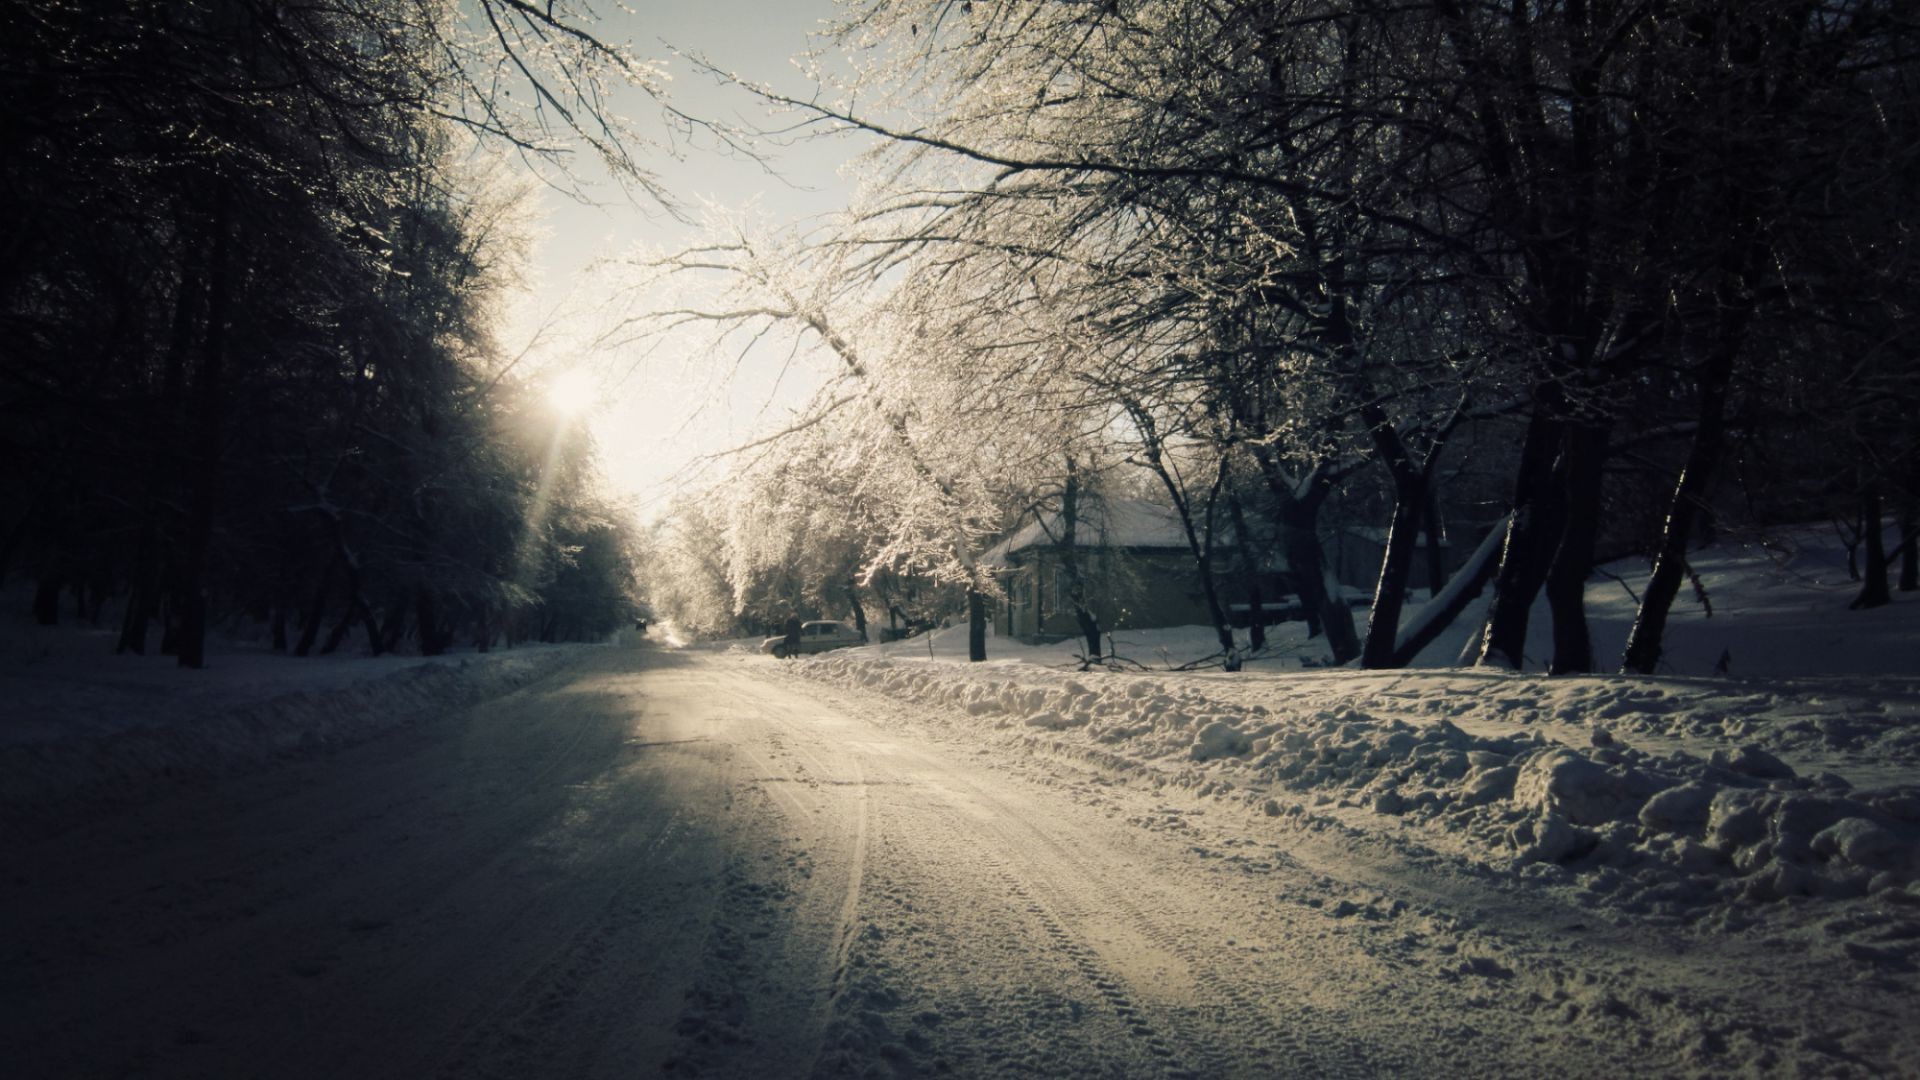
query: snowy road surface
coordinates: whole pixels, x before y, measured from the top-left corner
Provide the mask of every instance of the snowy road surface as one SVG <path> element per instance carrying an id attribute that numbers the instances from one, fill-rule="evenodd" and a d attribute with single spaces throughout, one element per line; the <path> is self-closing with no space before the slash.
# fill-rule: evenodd
<path id="1" fill-rule="evenodd" d="M 1872 1073 L 1872 1027 L 1902 1019 L 1810 999 L 1782 981 L 1767 943 L 1622 924 L 1431 868 L 1357 835 L 1269 832 L 1086 763 L 1023 757 L 962 742 L 871 696 L 794 679 L 763 657 L 639 648 L 595 650 L 576 666 L 502 699 L 329 756 L 222 783 L 46 836 L 1 839 L 0 1036 L 11 1076 L 796 1076 L 957 1074 L 1111 1076 L 1630 1075 L 1746 1067 Z M 1816 1038 L 1805 1023 L 1824 1009 L 1838 1018 Z"/>

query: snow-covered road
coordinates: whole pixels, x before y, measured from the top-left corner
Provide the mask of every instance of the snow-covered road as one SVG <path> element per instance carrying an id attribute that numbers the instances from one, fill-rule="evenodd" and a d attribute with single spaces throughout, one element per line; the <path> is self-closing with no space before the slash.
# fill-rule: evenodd
<path id="1" fill-rule="evenodd" d="M 1820 973 L 1766 942 L 1616 921 L 1443 866 L 1408 865 L 1404 848 L 1333 828 L 1290 829 L 1087 763 L 978 746 L 866 692 L 795 679 L 761 656 L 610 647 L 508 697 L 341 752 L 176 796 L 45 837 L 1 838 L 0 1035 L 13 1075 L 275 1076 L 1026 1075 L 1118 1076 L 1631 1075 L 1749 1068 L 1870 1073 L 1897 1063 L 1900 988 L 1850 981 L 1845 1002 L 1793 984 Z"/>

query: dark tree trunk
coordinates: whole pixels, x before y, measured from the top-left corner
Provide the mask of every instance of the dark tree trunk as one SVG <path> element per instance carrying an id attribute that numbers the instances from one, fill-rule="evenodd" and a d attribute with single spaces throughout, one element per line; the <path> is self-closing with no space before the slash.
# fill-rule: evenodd
<path id="1" fill-rule="evenodd" d="M 967 594 L 968 618 L 968 653 L 970 662 L 981 662 L 987 660 L 986 640 L 987 618 L 986 596 L 976 587 L 969 587 Z"/>
<path id="2" fill-rule="evenodd" d="M 1247 526 L 1243 506 L 1230 488 L 1226 496 L 1230 520 L 1234 528 L 1239 554 L 1239 565 L 1248 598 L 1249 650 L 1257 653 L 1264 648 L 1266 640 L 1263 605 L 1264 601 L 1257 555 L 1250 531 Z"/>
<path id="3" fill-rule="evenodd" d="M 1362 667 L 1375 668 L 1391 666 L 1399 629 L 1399 623 L 1413 567 L 1423 509 L 1431 502 L 1427 489 L 1433 459 L 1431 454 L 1425 468 L 1416 462 L 1405 441 L 1383 408 L 1372 402 L 1361 409 L 1376 450 L 1394 488 L 1394 506 L 1369 614 L 1368 629 L 1361 655 Z"/>
<path id="4" fill-rule="evenodd" d="M 278 653 L 285 653 L 288 648 L 287 615 L 287 606 L 284 600 L 276 600 L 271 615 L 271 650 Z"/>
<path id="5" fill-rule="evenodd" d="M 1562 424 L 1547 414 L 1548 405 L 1536 404 L 1534 416 L 1529 421 L 1516 480 L 1515 508 L 1509 522 L 1478 659 L 1480 664 L 1518 669 L 1524 665 L 1526 641 L 1531 608 L 1547 576 L 1548 567 L 1564 527 L 1564 503 L 1555 483 L 1555 457 L 1561 440 Z"/>
<path id="6" fill-rule="evenodd" d="M 1241 662 L 1232 631 L 1231 622 L 1219 598 L 1212 564 L 1213 556 L 1214 501 L 1221 487 L 1225 467 L 1223 462 L 1207 498 L 1205 517 L 1197 531 L 1190 506 L 1186 498 L 1176 495 L 1175 503 L 1194 558 L 1197 577 L 1228 671 L 1240 671 Z M 1169 473 L 1156 468 L 1170 492 L 1177 492 L 1177 486 Z"/>
<path id="7" fill-rule="evenodd" d="M 858 581 L 850 576 L 845 584 L 845 589 L 855 623 L 855 627 L 863 644 L 869 641 L 867 617 L 859 595 Z"/>
<path id="8" fill-rule="evenodd" d="M 1888 585 L 1888 561 L 1883 536 L 1881 495 L 1877 489 L 1869 488 L 1863 497 L 1863 529 L 1866 553 L 1862 588 L 1850 605 L 1850 609 L 1861 610 L 1883 606 L 1891 601 Z"/>
<path id="9" fill-rule="evenodd" d="M 1920 591 L 1920 543 L 1915 542 L 1920 533 L 1920 507 L 1910 498 L 1903 503 L 1900 517 L 1902 541 L 1900 552 L 1901 566 L 1898 587 L 1901 592 Z"/>
<path id="10" fill-rule="evenodd" d="M 1317 530 L 1318 514 L 1333 483 L 1323 472 L 1315 475 L 1304 484 L 1305 491 L 1297 491 L 1270 448 L 1255 446 L 1252 451 L 1274 503 L 1275 520 L 1291 581 L 1306 614 L 1310 634 L 1325 632 L 1336 665 L 1358 657 L 1362 651 L 1349 606 L 1328 590 L 1324 566 L 1324 551 Z"/>
<path id="11" fill-rule="evenodd" d="M 321 649 L 322 655 L 329 655 L 337 651 L 364 608 L 360 593 L 359 570 L 351 559 L 343 557 L 340 561 L 346 566 L 346 602 L 339 619 L 331 630 Z M 370 632 L 372 648 L 378 652 L 377 628 Z M 372 622 L 370 614 L 367 620 L 371 628 Z"/>
<path id="12" fill-rule="evenodd" d="M 406 627 L 406 604 L 402 600 L 389 606 L 380 627 L 380 637 L 385 649 L 389 651 L 397 650 L 404 638 Z"/>
<path id="13" fill-rule="evenodd" d="M 1437 490 L 1438 486 L 1430 473 L 1425 489 L 1425 505 L 1422 517 L 1427 542 L 1426 553 L 1428 580 L 1428 590 L 1430 597 L 1438 597 L 1449 572 L 1446 554 L 1444 524 L 1440 516 Z"/>
<path id="14" fill-rule="evenodd" d="M 335 623 L 319 650 L 321 655 L 330 655 L 337 651 L 351 629 L 354 617 L 357 613 L 358 602 L 356 598 Z"/>
<path id="15" fill-rule="evenodd" d="M 1303 604 L 1310 611 L 1316 612 L 1335 664 L 1342 664 L 1359 656 L 1361 649 L 1351 610 L 1344 599 L 1328 588 L 1325 570 L 1324 549 L 1317 531 L 1317 520 L 1324 492 L 1315 492 L 1304 498 L 1286 498 L 1281 501 L 1279 511 L 1284 553 Z"/>
<path id="16" fill-rule="evenodd" d="M 362 600 L 357 606 L 358 613 L 369 642 L 369 649 L 372 655 L 381 656 L 385 650 L 377 620 L 371 608 Z"/>
<path id="17" fill-rule="evenodd" d="M 1087 585 L 1080 560 L 1080 550 L 1077 540 L 1080 511 L 1080 491 L 1076 463 L 1071 456 L 1066 461 L 1066 475 L 1062 501 L 1062 534 L 1059 540 L 1060 563 L 1067 580 L 1068 601 L 1085 647 L 1082 661 L 1083 667 L 1099 659 L 1102 653 L 1100 626 L 1089 605 Z"/>
<path id="18" fill-rule="evenodd" d="M 309 655 L 318 637 L 319 629 L 324 618 L 325 605 L 336 570 L 337 559 L 330 559 L 323 571 L 303 620 L 301 631 L 293 652 L 295 657 L 305 657 Z"/>
<path id="19" fill-rule="evenodd" d="M 89 578 L 86 585 L 85 610 L 85 619 L 91 626 L 98 626 L 106 603 L 112 591 L 112 584 L 110 572 L 103 572 Z"/>
<path id="20" fill-rule="evenodd" d="M 1623 656 L 1622 673 L 1649 675 L 1655 671 L 1663 652 L 1664 632 L 1673 602 L 1686 575 L 1687 554 L 1694 529 L 1706 508 L 1706 497 L 1725 448 L 1725 408 L 1733 367 L 1733 354 L 1725 349 L 1718 351 L 1702 374 L 1699 426 L 1673 494 L 1652 569 Z"/>
<path id="21" fill-rule="evenodd" d="M 179 650 L 180 630 L 177 595 L 177 587 L 170 587 L 162 597 L 158 613 L 161 621 L 161 634 L 159 648 L 159 654 L 167 656 L 177 656 Z"/>
<path id="22" fill-rule="evenodd" d="M 1365 668 L 1383 668 L 1392 666 L 1407 586 L 1412 572 L 1420 524 L 1420 508 L 1425 501 L 1422 493 L 1397 490 L 1379 574 L 1369 615 L 1367 634 L 1360 664 Z"/>
<path id="23" fill-rule="evenodd" d="M 445 652 L 446 639 L 438 622 L 436 606 L 431 590 L 421 586 L 416 592 L 416 618 L 422 656 L 439 656 Z"/>
<path id="24" fill-rule="evenodd" d="M 31 611 L 36 624 L 42 626 L 56 626 L 58 621 L 59 598 L 62 586 L 61 580 L 55 576 L 40 576 L 37 581 Z"/>
<path id="25" fill-rule="evenodd" d="M 193 259 L 184 258 L 164 365 L 160 398 L 149 414 L 145 425 L 146 483 L 131 575 L 129 598 L 116 651 L 144 654 L 149 621 L 158 610 L 160 587 L 160 539 L 161 493 L 165 487 L 167 458 L 161 448 L 174 446 L 176 441 L 167 432 L 175 421 L 184 380 L 186 358 L 192 348 L 198 309 L 203 297 L 203 282 Z M 184 215 L 182 219 L 182 243 L 193 249 Z"/>
<path id="26" fill-rule="evenodd" d="M 1584 604 L 1586 585 L 1591 575 L 1599 524 L 1603 464 L 1606 452 L 1607 431 L 1598 425 L 1582 424 L 1570 427 L 1561 483 L 1565 492 L 1566 518 L 1559 545 L 1549 569 L 1545 589 L 1552 616 L 1554 648 L 1549 674 L 1590 673 L 1593 669 L 1591 638 Z"/>
<path id="27" fill-rule="evenodd" d="M 224 373 L 228 314 L 234 286 L 228 204 L 223 194 L 215 192 L 206 327 L 193 387 L 195 413 L 191 472 L 189 476 L 185 546 L 176 597 L 181 609 L 178 666 L 197 669 L 204 667 L 208 611 L 207 565 L 210 554 L 213 521 L 220 482 L 223 417 Z"/>

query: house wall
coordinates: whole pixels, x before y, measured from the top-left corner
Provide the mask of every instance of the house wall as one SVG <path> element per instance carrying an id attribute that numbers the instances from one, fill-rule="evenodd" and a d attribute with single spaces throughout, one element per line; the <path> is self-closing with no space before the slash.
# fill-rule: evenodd
<path id="1" fill-rule="evenodd" d="M 1086 572 L 1095 583 L 1092 606 L 1103 630 L 1208 624 L 1209 617 L 1190 554 L 1184 550 L 1133 548 L 1119 553 L 1089 548 L 1084 555 Z M 1013 552 L 1001 580 L 1008 593 L 996 614 L 996 628 L 1000 634 L 1024 640 L 1061 640 L 1079 635 L 1078 625 L 1064 605 L 1057 555 L 1051 548 L 1035 547 Z M 1374 585 L 1383 551 L 1381 542 L 1345 532 L 1329 541 L 1326 552 L 1337 581 L 1364 589 Z M 1219 599 L 1237 624 L 1244 624 L 1247 612 L 1232 613 L 1231 606 L 1248 602 L 1241 576 L 1231 571 L 1233 556 L 1225 551 L 1216 556 L 1217 565 L 1229 571 L 1215 576 Z M 1300 616 L 1283 572 L 1265 572 L 1262 588 L 1269 619 Z M 1425 547 L 1417 550 L 1409 588 L 1428 589 Z M 1455 543 L 1444 549 L 1446 566 L 1450 574 L 1474 546 Z M 1455 527 L 1455 538 L 1485 530 Z"/>

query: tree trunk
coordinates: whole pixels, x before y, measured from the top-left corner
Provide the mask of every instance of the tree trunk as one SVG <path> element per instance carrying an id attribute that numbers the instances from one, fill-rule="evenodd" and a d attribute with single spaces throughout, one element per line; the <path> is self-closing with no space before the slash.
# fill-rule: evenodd
<path id="1" fill-rule="evenodd" d="M 1557 548 L 1564 523 L 1564 506 L 1554 482 L 1555 459 L 1563 425 L 1547 414 L 1548 405 L 1537 403 L 1526 433 L 1516 480 L 1515 509 L 1509 521 L 1477 663 L 1517 670 L 1523 666 L 1531 607 L 1546 578 L 1551 557 Z"/>
<path id="2" fill-rule="evenodd" d="M 216 191 L 205 333 L 193 387 L 195 414 L 194 443 L 187 504 L 186 540 L 177 598 L 181 610 L 178 666 L 196 669 L 204 667 L 208 609 L 206 571 L 210 553 L 213 521 L 220 480 L 223 418 L 224 370 L 228 314 L 233 290 L 229 206 L 224 194 Z"/>
<path id="3" fill-rule="evenodd" d="M 978 588 L 970 586 L 967 592 L 968 620 L 968 653 L 970 662 L 981 662 L 987 660 L 986 641 L 987 617 L 986 596 Z"/>
<path id="4" fill-rule="evenodd" d="M 431 591 L 423 586 L 416 592 L 416 616 L 422 656 L 439 656 L 445 652 L 446 640 L 438 623 L 436 605 Z"/>
<path id="5" fill-rule="evenodd" d="M 1322 479 L 1309 479 L 1305 493 L 1296 492 L 1294 482 L 1287 476 L 1270 449 L 1256 446 L 1252 451 L 1274 503 L 1274 519 L 1288 566 L 1288 576 L 1302 604 L 1311 636 L 1324 631 L 1336 665 L 1360 656 L 1360 645 L 1350 609 L 1327 589 L 1323 548 L 1317 532 L 1317 514 L 1332 485 Z"/>
<path id="6" fill-rule="evenodd" d="M 1855 611 L 1883 606 L 1891 601 L 1888 586 L 1888 561 L 1883 537 L 1881 496 L 1877 488 L 1869 487 L 1863 497 L 1863 529 L 1866 551 L 1862 588 L 1849 607 Z"/>
<path id="7" fill-rule="evenodd" d="M 1280 526 L 1288 565 L 1304 606 L 1317 613 L 1335 664 L 1343 664 L 1359 656 L 1361 649 L 1351 610 L 1342 597 L 1328 587 L 1323 548 L 1317 529 L 1317 519 L 1322 499 L 1315 494 L 1304 498 L 1287 498 L 1280 505 Z"/>
<path id="8" fill-rule="evenodd" d="M 127 606 L 115 653 L 144 654 L 149 621 L 158 609 L 160 588 L 160 536 L 161 494 L 165 485 L 167 456 L 160 451 L 176 442 L 167 431 L 174 423 L 183 384 L 186 358 L 192 348 L 198 308 L 203 296 L 203 280 L 192 258 L 182 258 L 181 276 L 164 366 L 160 399 L 148 416 L 145 427 L 146 461 L 146 488 L 143 497 Z M 192 243 L 185 214 L 180 217 L 183 244 L 192 252 Z"/>
<path id="9" fill-rule="evenodd" d="M 1062 501 L 1062 534 L 1058 543 L 1061 567 L 1067 578 L 1068 601 L 1085 646 L 1082 662 L 1083 669 L 1101 656 L 1101 632 L 1097 619 L 1089 608 L 1086 583 L 1080 562 L 1077 538 L 1079 515 L 1080 491 L 1075 460 L 1070 455 L 1066 460 L 1066 475 Z"/>
<path id="10" fill-rule="evenodd" d="M 1263 606 L 1263 599 L 1258 560 L 1250 531 L 1247 526 L 1242 504 L 1229 487 L 1227 498 L 1230 520 L 1234 528 L 1239 554 L 1239 564 L 1248 598 L 1248 620 L 1250 651 L 1257 653 L 1264 648 L 1266 641 Z"/>
<path id="11" fill-rule="evenodd" d="M 849 576 L 845 586 L 847 596 L 855 623 L 856 629 L 863 643 L 869 642 L 868 625 L 866 614 L 860 598 L 857 580 Z"/>
<path id="12" fill-rule="evenodd" d="M 1430 597 L 1438 597 L 1449 574 L 1447 563 L 1443 522 L 1439 513 L 1438 486 L 1430 471 L 1425 488 L 1425 505 L 1422 516 L 1427 543 L 1426 554 Z"/>
<path id="13" fill-rule="evenodd" d="M 1423 491 L 1406 489 L 1403 480 L 1396 483 L 1396 496 L 1374 596 L 1370 609 L 1367 633 L 1361 659 L 1362 668 L 1391 668 L 1408 584 L 1412 571 L 1420 524 L 1420 510 L 1426 499 Z"/>
<path id="14" fill-rule="evenodd" d="M 406 605 L 403 601 L 390 605 L 380 627 L 380 637 L 386 651 L 396 651 L 403 640 L 406 628 Z M 422 655 L 427 655 L 423 650 Z"/>
<path id="15" fill-rule="evenodd" d="M 1672 604 L 1686 575 L 1687 555 L 1694 527 L 1700 519 L 1707 494 L 1725 447 L 1724 413 L 1733 367 L 1733 355 L 1725 349 L 1718 351 L 1702 374 L 1699 426 L 1673 493 L 1649 579 L 1627 642 L 1622 664 L 1623 673 L 1653 675 L 1663 652 L 1664 633 Z"/>
<path id="16" fill-rule="evenodd" d="M 1213 551 L 1213 501 L 1219 490 L 1224 470 L 1224 461 L 1222 471 L 1217 473 L 1213 489 L 1209 493 L 1203 527 L 1197 535 L 1188 504 L 1183 498 L 1175 501 L 1194 557 L 1196 570 L 1205 603 L 1224 657 L 1225 670 L 1240 671 L 1241 662 L 1232 631 L 1231 622 L 1219 598 L 1212 567 Z M 1171 476 L 1163 473 L 1162 478 L 1171 488 L 1173 484 Z"/>
<path id="17" fill-rule="evenodd" d="M 1570 426 L 1562 480 L 1566 511 L 1561 540 L 1548 571 L 1545 589 L 1552 617 L 1554 647 L 1549 674 L 1589 673 L 1593 670 L 1591 637 L 1584 604 L 1587 581 L 1591 574 L 1599 526 L 1603 466 L 1608 435 L 1603 427 L 1589 423 Z"/>
<path id="18" fill-rule="evenodd" d="M 161 630 L 159 653 L 166 656 L 177 656 L 179 648 L 180 628 L 177 595 L 177 587 L 171 587 L 162 594 L 158 613 L 161 621 Z"/>
<path id="19" fill-rule="evenodd" d="M 357 604 L 358 614 L 369 641 L 369 651 L 375 657 L 383 655 L 385 649 L 378 622 L 370 606 L 362 601 Z"/>
<path id="20" fill-rule="evenodd" d="M 1902 543 L 1900 551 L 1901 566 L 1898 587 L 1901 592 L 1912 592 L 1920 590 L 1920 543 L 1916 543 L 1916 536 L 1920 534 L 1920 507 L 1911 497 L 1903 502 L 1900 516 Z"/>
<path id="21" fill-rule="evenodd" d="M 1430 498 L 1427 493 L 1429 471 L 1416 464 L 1404 439 L 1382 406 L 1372 401 L 1361 409 L 1379 460 L 1388 474 L 1394 490 L 1394 505 L 1369 614 L 1368 629 L 1361 657 L 1362 667 L 1388 667 L 1393 657 L 1401 614 L 1413 566 L 1421 515 Z"/>
<path id="22" fill-rule="evenodd" d="M 350 558 L 343 557 L 341 561 L 346 565 L 346 604 L 338 621 L 332 629 L 321 649 L 322 655 L 329 655 L 337 651 L 363 607 L 360 594 L 358 569 Z M 374 641 L 377 648 L 377 633 Z"/>
<path id="23" fill-rule="evenodd" d="M 293 652 L 295 657 L 305 657 L 309 655 L 317 639 L 320 626 L 323 620 L 326 600 L 331 589 L 337 558 L 330 558 L 324 569 L 309 606 L 304 615 L 301 631 Z"/>
<path id="24" fill-rule="evenodd" d="M 320 655 L 330 655 L 337 651 L 351 628 L 358 606 L 357 597 L 350 604 L 330 631 L 320 648 Z"/>
<path id="25" fill-rule="evenodd" d="M 59 597 L 62 584 L 57 576 L 46 575 L 38 578 L 31 609 L 36 625 L 50 627 L 58 624 Z"/>
<path id="26" fill-rule="evenodd" d="M 271 616 L 271 649 L 277 653 L 285 653 L 288 648 L 287 617 L 287 607 L 284 600 L 276 599 Z"/>

